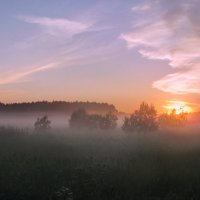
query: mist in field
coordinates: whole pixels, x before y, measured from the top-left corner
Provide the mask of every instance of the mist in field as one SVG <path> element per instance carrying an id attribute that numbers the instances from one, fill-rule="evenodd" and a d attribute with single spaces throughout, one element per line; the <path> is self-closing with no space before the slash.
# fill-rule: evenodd
<path id="1" fill-rule="evenodd" d="M 113 109 L 92 111 L 80 107 L 71 112 L 52 112 L 52 106 L 45 110 L 32 112 L 28 111 L 35 104 L 22 104 L 3 106 L 4 110 L 1 114 L 0 137 L 0 199 L 17 200 L 80 200 L 85 199 L 98 200 L 125 200 L 131 200 L 164 199 L 168 200 L 175 199 L 200 199 L 200 151 L 199 114 L 192 115 L 182 112 L 178 114 L 173 109 L 171 113 L 158 114 L 154 106 L 143 101 L 140 106 L 131 114 L 120 113 Z M 14 112 L 11 110 L 18 110 L 23 107 L 24 112 Z M 48 103 L 41 103 L 47 107 Z"/>
<path id="2" fill-rule="evenodd" d="M 36 200 L 40 199 L 45 200 L 80 200 L 85 199 L 98 200 L 123 200 L 170 199 L 200 199 L 200 136 L 198 124 L 184 124 L 186 119 L 181 116 L 169 115 L 162 115 L 161 119 L 170 124 L 172 126 L 157 126 L 158 120 L 155 116 L 154 107 L 142 103 L 140 109 L 135 111 L 131 116 L 125 116 L 109 113 L 105 115 L 95 114 L 91 114 L 82 109 L 74 111 L 71 115 L 60 113 L 46 113 L 42 112 L 28 113 L 5 113 L 1 115 L 0 140 L 0 199 L 17 200 Z M 165 121 L 169 117 L 177 122 Z"/>
<path id="3" fill-rule="evenodd" d="M 7 113 L 1 113 L 0 116 L 0 126 L 14 127 L 21 128 L 25 128 L 32 129 L 34 128 L 34 124 L 38 117 L 42 117 L 42 116 L 46 115 L 50 118 L 52 127 L 57 128 L 67 128 L 69 124 L 68 123 L 70 116 L 69 114 L 55 113 L 36 112 L 31 113 L 17 112 L 11 112 Z"/>
<path id="4" fill-rule="evenodd" d="M 140 200 L 151 199 L 192 199 L 200 199 L 200 186 L 199 182 L 200 172 L 200 138 L 199 129 L 193 129 L 189 128 L 158 131 L 146 134 L 136 133 L 126 133 L 120 129 L 107 131 L 86 129 L 79 130 L 66 128 L 57 130 L 53 129 L 43 132 L 13 128 L 0 128 L 0 194 L 2 199 L 44 199 L 53 199 L 57 200 L 68 199 L 136 199 Z"/>

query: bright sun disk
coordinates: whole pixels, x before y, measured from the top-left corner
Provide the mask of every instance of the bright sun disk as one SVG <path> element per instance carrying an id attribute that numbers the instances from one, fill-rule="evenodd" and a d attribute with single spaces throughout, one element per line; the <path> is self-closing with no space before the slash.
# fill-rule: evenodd
<path id="1" fill-rule="evenodd" d="M 176 114 L 186 113 L 190 113 L 192 112 L 192 108 L 189 106 L 187 102 L 181 101 L 168 101 L 168 104 L 164 106 L 163 106 L 167 111 L 169 113 L 173 111 L 171 110 L 175 110 Z"/>

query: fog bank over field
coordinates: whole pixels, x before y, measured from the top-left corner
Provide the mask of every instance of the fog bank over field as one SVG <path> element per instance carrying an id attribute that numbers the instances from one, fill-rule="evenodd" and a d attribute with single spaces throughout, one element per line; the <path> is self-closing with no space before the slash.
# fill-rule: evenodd
<path id="1" fill-rule="evenodd" d="M 7 112 L 9 113 L 4 112 L 2 113 L 0 113 L 0 126 L 13 127 L 22 128 L 26 128 L 30 129 L 34 128 L 34 124 L 37 119 L 46 115 L 48 117 L 51 122 L 51 127 L 54 128 L 64 129 L 69 127 L 70 114 L 57 112 L 25 112 L 27 113 L 21 112 Z M 118 117 L 118 127 L 121 127 L 123 123 L 124 117 L 125 116 L 121 115 L 119 116 Z"/>
<path id="2" fill-rule="evenodd" d="M 53 113 L 35 112 L 31 113 L 17 112 L 11 112 L 7 113 L 0 113 L 0 126 L 8 126 L 20 128 L 33 128 L 34 126 L 34 124 L 38 117 L 42 117 L 45 115 L 47 115 L 48 116 L 50 121 L 51 121 L 51 127 L 54 128 L 66 128 L 68 127 L 70 115 L 69 114 L 59 113 Z"/>

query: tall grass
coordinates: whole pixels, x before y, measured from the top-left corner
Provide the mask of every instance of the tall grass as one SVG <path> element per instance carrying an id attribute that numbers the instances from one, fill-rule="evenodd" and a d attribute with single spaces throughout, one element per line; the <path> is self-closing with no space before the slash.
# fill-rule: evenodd
<path id="1" fill-rule="evenodd" d="M 0 128 L 0 199 L 13 200 L 62 200 L 66 199 L 85 200 L 114 200 L 119 199 L 123 200 L 170 199 L 200 199 L 200 136 L 197 131 L 193 130 L 179 131 L 164 131 L 143 135 L 139 134 L 127 135 L 120 131 L 105 132 L 99 131 L 87 131 L 57 130 L 47 133 L 38 133 L 26 130 Z"/>

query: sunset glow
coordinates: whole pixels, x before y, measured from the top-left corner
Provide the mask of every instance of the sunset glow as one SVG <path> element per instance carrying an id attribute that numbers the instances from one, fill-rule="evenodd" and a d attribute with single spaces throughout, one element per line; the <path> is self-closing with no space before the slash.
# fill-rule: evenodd
<path id="1" fill-rule="evenodd" d="M 200 27 L 200 21 L 195 14 L 200 5 L 200 1 L 194 0 L 171 1 L 159 0 L 133 0 L 123 1 L 89 0 L 77 2 L 69 0 L 60 0 L 61 4 L 57 4 L 55 0 L 36 0 L 32 3 L 22 0 L 23 4 L 15 0 L 11 1 L 5 1 L 0 9 L 1 32 L 0 41 L 1 45 L 0 56 L 0 77 L 1 103 L 44 101 L 87 101 L 113 104 L 120 112 L 131 113 L 144 101 L 154 104 L 159 113 L 163 113 L 163 107 L 168 111 L 176 109 L 177 113 L 199 111 L 200 77 L 199 59 L 200 45 L 200 38 L 196 27 Z M 180 101 L 165 102 L 168 100 L 181 99 Z"/>
<path id="2" fill-rule="evenodd" d="M 0 189 L 0 200 L 60 200 L 65 199 L 78 200 L 96 200 L 166 199 L 200 199 L 200 112 L 200 13 L 200 0 L 12 0 L 0 0 L 0 46 Z"/>
<path id="3" fill-rule="evenodd" d="M 166 110 L 169 113 L 173 111 L 174 109 L 176 112 L 176 114 L 186 113 L 190 113 L 194 111 L 193 110 L 192 107 L 188 105 L 189 103 L 182 101 L 168 101 L 168 104 L 164 106 L 163 106 Z"/>

